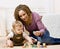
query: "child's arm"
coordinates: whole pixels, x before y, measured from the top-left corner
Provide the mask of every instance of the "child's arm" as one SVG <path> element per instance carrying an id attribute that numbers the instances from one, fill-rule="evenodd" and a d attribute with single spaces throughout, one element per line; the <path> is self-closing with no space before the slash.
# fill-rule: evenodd
<path id="1" fill-rule="evenodd" d="M 6 47 L 13 47 L 12 41 L 9 39 L 12 38 L 14 34 L 12 33 L 14 32 L 10 32 L 5 38 L 5 41 L 3 46 Z M 11 44 L 11 45 L 10 46 L 10 44 Z"/>
<path id="2" fill-rule="evenodd" d="M 5 38 L 5 44 L 7 44 L 7 41 L 11 39 L 10 38 L 14 37 L 13 36 L 13 32 L 10 32 Z"/>
<path id="3" fill-rule="evenodd" d="M 13 37 L 14 33 L 13 35 L 13 32 L 10 32 L 6 37 L 5 39 L 8 40 Z"/>
<path id="4" fill-rule="evenodd" d="M 33 44 L 32 39 L 25 33 L 23 33 L 23 37 L 27 40 L 28 40 L 29 43 Z"/>

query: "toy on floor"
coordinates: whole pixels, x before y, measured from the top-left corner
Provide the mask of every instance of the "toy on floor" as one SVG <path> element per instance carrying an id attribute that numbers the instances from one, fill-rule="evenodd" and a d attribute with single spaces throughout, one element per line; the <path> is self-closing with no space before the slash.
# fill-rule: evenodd
<path id="1" fill-rule="evenodd" d="M 32 44 L 28 42 L 25 42 L 23 46 L 23 48 L 46 48 L 46 46 L 47 48 L 46 43 L 42 43 L 42 46 L 40 41 L 36 41 L 38 40 L 36 39 L 32 37 L 31 36 L 33 43 L 37 42 L 37 44 Z"/>
<path id="2" fill-rule="evenodd" d="M 27 41 L 23 46 L 23 48 L 31 48 L 33 46 L 29 43 Z"/>
<path id="3" fill-rule="evenodd" d="M 47 46 L 46 43 L 42 43 L 42 46 L 40 41 L 37 41 L 37 39 L 35 39 L 35 38 L 31 37 L 33 41 L 33 42 L 37 42 L 37 45 L 34 44 L 32 44 L 35 45 L 35 47 L 40 48 L 41 47 L 41 48 L 46 48 Z M 33 47 L 34 47 L 34 46 Z"/>
<path id="4" fill-rule="evenodd" d="M 36 46 L 36 44 L 25 43 L 23 47 L 24 48 L 46 48 L 47 47 L 46 43 L 43 43 L 41 46 L 39 42 L 38 41 Z"/>
<path id="5" fill-rule="evenodd" d="M 47 47 L 46 43 L 43 43 L 43 45 L 42 45 L 45 49 Z"/>
<path id="6" fill-rule="evenodd" d="M 28 42 L 26 42 L 23 46 L 23 48 L 40 48 L 40 42 L 37 42 L 37 46 L 36 44 L 31 44 Z"/>
<path id="7" fill-rule="evenodd" d="M 27 43 L 25 43 L 23 47 L 24 48 L 36 48 L 37 46 L 38 45 Z"/>

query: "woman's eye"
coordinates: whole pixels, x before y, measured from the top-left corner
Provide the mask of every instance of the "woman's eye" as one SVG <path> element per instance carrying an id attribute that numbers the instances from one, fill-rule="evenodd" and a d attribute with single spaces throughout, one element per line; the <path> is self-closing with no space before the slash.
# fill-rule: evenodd
<path id="1" fill-rule="evenodd" d="M 23 16 L 25 15 L 24 13 Z"/>
<path id="2" fill-rule="evenodd" d="M 21 16 L 20 16 L 18 17 L 23 17 Z"/>

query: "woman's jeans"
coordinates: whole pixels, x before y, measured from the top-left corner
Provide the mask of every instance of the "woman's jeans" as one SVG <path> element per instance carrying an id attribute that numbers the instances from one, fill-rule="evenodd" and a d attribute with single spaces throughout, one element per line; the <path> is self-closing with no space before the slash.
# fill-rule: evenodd
<path id="1" fill-rule="evenodd" d="M 40 36 L 36 36 L 32 33 L 28 36 L 30 36 L 36 39 L 42 43 L 50 44 L 54 45 L 52 44 L 60 44 L 60 38 L 56 38 L 50 37 L 49 31 L 47 30 L 45 30 L 45 34 L 44 32 L 43 36 L 38 37 Z"/>

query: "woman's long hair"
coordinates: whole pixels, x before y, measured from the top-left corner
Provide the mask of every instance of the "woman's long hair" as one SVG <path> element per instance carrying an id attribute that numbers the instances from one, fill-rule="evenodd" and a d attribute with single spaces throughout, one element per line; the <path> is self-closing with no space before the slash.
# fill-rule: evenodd
<path id="1" fill-rule="evenodd" d="M 24 25 L 23 19 L 22 21 L 19 16 L 19 11 L 22 10 L 26 12 L 29 17 L 30 17 L 31 13 L 32 13 L 28 6 L 27 5 L 23 5 L 21 4 L 17 6 L 14 12 L 14 15 L 15 19 L 20 21 L 23 22 Z"/>

